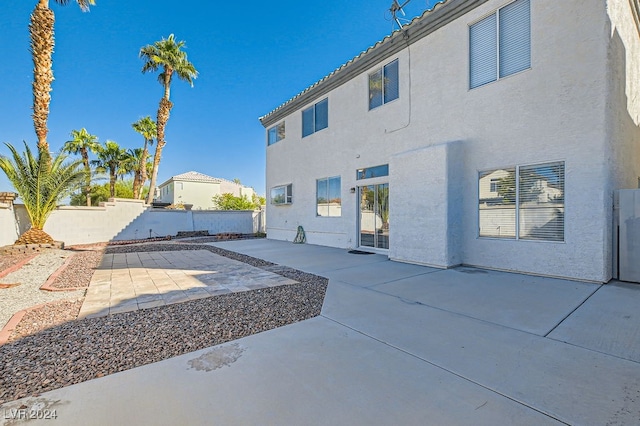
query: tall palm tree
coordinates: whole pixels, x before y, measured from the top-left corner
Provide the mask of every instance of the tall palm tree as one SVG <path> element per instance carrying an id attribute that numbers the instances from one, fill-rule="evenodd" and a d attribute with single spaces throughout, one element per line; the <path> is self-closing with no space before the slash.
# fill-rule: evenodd
<path id="1" fill-rule="evenodd" d="M 61 200 L 72 192 L 75 187 L 82 182 L 85 176 L 81 160 L 66 162 L 66 155 L 62 154 L 54 157 L 47 151 L 39 151 L 35 158 L 25 141 L 25 153 L 21 156 L 12 145 L 6 144 L 12 154 L 12 158 L 0 156 L 0 167 L 21 197 L 31 221 L 31 228 L 19 237 L 15 244 L 34 244 L 53 243 L 54 239 L 42 230 L 48 218 Z"/>
<path id="2" fill-rule="evenodd" d="M 146 203 L 151 203 L 155 190 L 157 176 L 162 150 L 165 144 L 165 129 L 173 104 L 169 99 L 171 82 L 174 75 L 193 86 L 193 80 L 197 77 L 198 73 L 193 64 L 188 61 L 186 52 L 181 49 L 187 46 L 184 41 L 176 42 L 173 33 L 167 38 L 156 42 L 152 45 L 148 45 L 141 48 L 139 55 L 145 62 L 142 69 L 143 74 L 149 71 L 154 72 L 162 68 L 162 72 L 158 76 L 158 80 L 164 89 L 164 94 L 160 101 L 157 116 L 157 140 L 150 183 L 150 188 Z"/>
<path id="3" fill-rule="evenodd" d="M 125 152 L 121 170 L 126 173 L 134 173 L 133 184 L 133 199 L 141 199 L 142 190 L 144 185 L 143 174 L 146 175 L 146 169 L 150 166 L 149 161 L 146 161 L 146 154 L 143 148 L 137 148 L 131 149 Z"/>
<path id="4" fill-rule="evenodd" d="M 125 174 L 125 170 L 123 167 L 125 160 L 126 149 L 120 147 L 118 143 L 114 141 L 107 140 L 103 146 L 99 146 L 97 153 L 98 159 L 91 161 L 91 164 L 95 166 L 97 171 L 105 173 L 105 172 L 109 172 L 110 194 L 111 198 L 115 197 L 115 185 L 118 175 Z"/>
<path id="5" fill-rule="evenodd" d="M 149 115 L 131 124 L 134 130 L 142 135 L 144 139 L 144 143 L 142 155 L 141 164 L 146 164 L 148 156 L 148 145 L 152 145 L 154 140 L 157 136 L 157 127 L 155 121 L 153 121 Z M 148 176 L 146 167 L 143 167 L 141 172 L 140 181 L 140 189 L 144 186 Z M 140 191 L 139 196 L 135 196 L 135 189 L 134 192 L 134 198 L 140 199 L 142 195 L 142 191 Z M 135 185 L 135 178 L 134 183 Z"/>
<path id="6" fill-rule="evenodd" d="M 38 140 L 38 151 L 49 151 L 47 139 L 48 129 L 47 124 L 49 112 L 51 85 L 53 80 L 52 61 L 52 55 L 54 47 L 54 25 L 55 17 L 53 12 L 49 7 L 49 0 L 39 0 L 31 16 L 29 28 L 32 58 L 34 65 L 33 96 L 33 116 L 34 127 Z M 95 0 L 75 0 L 83 11 L 89 10 L 89 5 L 95 5 Z M 71 0 L 54 0 L 57 4 L 64 5 L 68 4 Z"/>
<path id="7" fill-rule="evenodd" d="M 91 197 L 90 193 L 91 189 L 91 169 L 89 159 L 89 151 L 95 154 L 100 146 L 98 142 L 98 137 L 88 133 L 86 129 L 82 128 L 81 130 L 72 130 L 71 135 L 72 139 L 65 142 L 62 151 L 68 153 L 76 155 L 80 154 L 86 175 L 84 187 L 82 191 L 86 198 L 86 205 L 91 207 Z"/>

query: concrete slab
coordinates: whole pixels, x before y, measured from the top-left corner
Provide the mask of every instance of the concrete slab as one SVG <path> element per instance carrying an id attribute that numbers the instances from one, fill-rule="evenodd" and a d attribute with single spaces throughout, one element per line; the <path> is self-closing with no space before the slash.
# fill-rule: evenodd
<path id="1" fill-rule="evenodd" d="M 614 282 L 603 286 L 572 315 L 549 334 L 550 338 L 597 351 L 607 353 L 640 363 L 640 285 Z"/>
<path id="2" fill-rule="evenodd" d="M 572 425 L 636 424 L 640 423 L 640 364 L 562 343 L 543 337 L 460 315 L 344 283 L 330 282 L 322 315 L 373 338 L 415 356 L 454 374 Z"/>
<path id="3" fill-rule="evenodd" d="M 494 425 L 498 424 L 543 425 L 560 424 L 553 419 L 487 389 L 323 318 L 316 318 L 307 321 L 142 367 L 43 394 L 39 397 L 6 404 L 4 410 L 38 402 L 48 409 L 55 409 L 58 420 L 70 425 L 153 424 L 161 425 L 188 424 L 333 425 L 416 425 L 435 424 L 458 425 Z"/>
<path id="4" fill-rule="evenodd" d="M 440 271 L 440 269 L 385 260 L 366 265 L 362 265 L 340 269 L 324 271 L 323 275 L 329 278 L 355 285 L 364 287 L 368 287 L 383 283 L 394 282 L 402 279 Z"/>
<path id="5" fill-rule="evenodd" d="M 561 321 L 598 289 L 600 285 L 588 283 L 461 267 L 408 278 L 373 286 L 372 289 L 410 301 L 416 302 L 540 335 L 545 335 L 558 325 Z"/>

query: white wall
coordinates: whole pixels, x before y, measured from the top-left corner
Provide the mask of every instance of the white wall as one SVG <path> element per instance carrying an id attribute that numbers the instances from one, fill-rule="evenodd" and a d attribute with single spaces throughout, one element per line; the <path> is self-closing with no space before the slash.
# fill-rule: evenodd
<path id="1" fill-rule="evenodd" d="M 319 97 L 286 117 L 286 138 L 267 147 L 267 192 L 275 186 L 293 183 L 293 205 L 287 206 L 268 205 L 267 230 L 269 238 L 292 240 L 297 225 L 303 225 L 309 242 L 347 248 L 357 245 L 357 196 L 348 189 L 357 186 L 356 169 L 390 163 L 391 254 L 400 256 L 397 238 L 410 229 L 411 222 L 401 224 L 392 217 L 406 216 L 401 220 L 422 223 L 423 248 L 447 246 L 447 259 L 483 267 L 606 282 L 611 276 L 611 191 L 618 183 L 612 183 L 610 167 L 628 169 L 625 165 L 613 166 L 602 159 L 609 157 L 607 131 L 608 91 L 607 47 L 610 37 L 603 0 L 539 0 L 531 2 L 532 22 L 532 65 L 530 69 L 472 90 L 468 89 L 468 26 L 487 14 L 506 4 L 508 0 L 490 0 L 480 6 L 342 85 L 329 93 L 329 128 L 301 139 L 301 110 L 324 98 Z M 565 242 L 552 242 L 478 238 L 478 172 L 553 161 L 564 161 L 566 185 Z M 442 144 L 449 141 L 460 141 L 462 149 L 457 155 L 457 182 L 449 187 L 449 197 L 455 197 L 456 211 L 442 207 L 441 211 L 460 216 L 459 225 L 448 228 L 455 233 L 446 244 L 434 220 L 421 217 L 432 201 L 418 191 L 414 203 L 400 203 L 404 177 L 415 172 L 427 182 L 446 187 L 439 179 L 446 166 L 427 159 L 421 165 L 410 156 L 393 157 L 400 153 Z M 368 74 L 398 57 L 400 64 L 400 99 L 368 111 Z M 315 179 L 341 175 L 342 193 L 342 218 L 324 218 L 315 216 Z M 627 132 L 620 137 L 636 146 Z M 417 246 L 410 260 L 419 262 Z M 456 223 L 455 216 L 443 222 Z"/>
<path id="2" fill-rule="evenodd" d="M 15 214 L 11 204 L 7 203 L 0 203 L 0 247 L 3 246 L 13 244 L 17 240 L 18 236 L 16 220 Z"/>
<path id="3" fill-rule="evenodd" d="M 259 211 L 195 211 L 154 209 L 147 206 L 140 200 L 112 199 L 98 207 L 60 207 L 51 214 L 44 228 L 56 241 L 62 241 L 69 245 L 82 244 L 120 240 L 141 239 L 162 236 L 174 236 L 181 231 L 207 231 L 211 234 L 222 233 L 239 233 L 248 234 L 264 231 L 264 213 Z M 3 245 L 12 244 L 17 239 L 16 222 L 13 217 L 5 220 L 7 209 L 0 207 L 0 228 L 3 232 L 0 241 L 6 241 Z M 20 226 L 20 233 L 26 231 L 29 226 L 24 205 L 15 205 L 17 217 L 22 219 Z M 9 230 L 13 226 L 15 238 L 8 232 L 9 238 L 5 238 L 5 229 Z"/>

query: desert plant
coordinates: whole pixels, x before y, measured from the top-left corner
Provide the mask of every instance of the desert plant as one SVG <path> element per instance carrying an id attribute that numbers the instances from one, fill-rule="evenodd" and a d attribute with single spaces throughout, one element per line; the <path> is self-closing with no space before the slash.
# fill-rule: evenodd
<path id="1" fill-rule="evenodd" d="M 47 150 L 39 150 L 35 158 L 25 141 L 25 151 L 21 156 L 11 144 L 5 144 L 11 152 L 11 157 L 0 156 L 0 167 L 22 199 L 31 221 L 31 228 L 18 238 L 15 244 L 46 243 L 53 243 L 53 238 L 43 231 L 45 223 L 62 199 L 70 194 L 75 187 L 82 182 L 85 176 L 81 160 L 66 162 L 67 157 L 63 153 L 53 157 Z"/>

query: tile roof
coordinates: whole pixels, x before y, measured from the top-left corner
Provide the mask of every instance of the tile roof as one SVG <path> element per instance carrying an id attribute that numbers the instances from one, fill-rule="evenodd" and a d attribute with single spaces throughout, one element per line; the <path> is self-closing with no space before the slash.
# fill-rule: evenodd
<path id="1" fill-rule="evenodd" d="M 223 179 L 217 178 L 206 175 L 205 174 L 193 171 L 188 172 L 174 176 L 170 179 L 177 180 L 182 180 L 200 182 L 206 182 L 219 183 L 225 180 Z"/>

